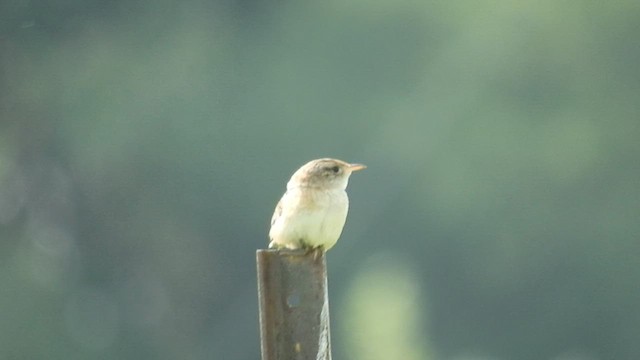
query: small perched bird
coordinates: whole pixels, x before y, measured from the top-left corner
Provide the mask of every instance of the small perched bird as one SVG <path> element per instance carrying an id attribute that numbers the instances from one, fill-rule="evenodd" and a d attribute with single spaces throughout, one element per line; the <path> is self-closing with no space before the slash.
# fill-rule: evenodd
<path id="1" fill-rule="evenodd" d="M 271 227 L 269 233 L 270 240 L 269 248 L 306 249 L 310 250 L 315 249 L 329 250 L 337 241 L 345 224 L 349 203 L 346 189 L 350 175 L 355 171 L 365 169 L 366 165 L 358 164 L 352 164 L 336 159 L 325 158 L 310 161 L 295 172 L 287 184 L 287 190 L 276 206 L 271 222 Z"/>

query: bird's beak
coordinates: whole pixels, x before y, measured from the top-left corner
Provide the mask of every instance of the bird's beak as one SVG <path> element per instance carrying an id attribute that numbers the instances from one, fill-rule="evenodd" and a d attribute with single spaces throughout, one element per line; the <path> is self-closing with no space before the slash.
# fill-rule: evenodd
<path id="1" fill-rule="evenodd" d="M 349 164 L 349 169 L 351 172 L 355 172 L 356 171 L 365 169 L 367 166 L 363 164 Z"/>

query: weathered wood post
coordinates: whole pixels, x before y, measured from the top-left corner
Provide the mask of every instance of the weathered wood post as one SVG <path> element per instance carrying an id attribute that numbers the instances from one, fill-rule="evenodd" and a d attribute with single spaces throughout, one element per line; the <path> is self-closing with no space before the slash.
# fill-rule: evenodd
<path id="1" fill-rule="evenodd" d="M 326 262 L 324 252 L 318 251 L 258 250 L 256 254 L 257 260 L 259 306 L 262 360 L 331 360 L 328 294 L 327 289 Z"/>

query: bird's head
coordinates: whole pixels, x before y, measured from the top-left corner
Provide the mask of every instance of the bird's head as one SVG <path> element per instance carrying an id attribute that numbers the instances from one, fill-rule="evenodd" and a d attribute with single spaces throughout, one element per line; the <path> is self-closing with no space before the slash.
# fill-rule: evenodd
<path id="1" fill-rule="evenodd" d="M 350 175 L 355 171 L 361 170 L 367 167 L 361 164 L 351 164 L 337 159 L 325 158 L 310 161 L 295 172 L 287 185 L 288 188 L 303 187 L 311 187 L 325 189 L 346 189 Z"/>

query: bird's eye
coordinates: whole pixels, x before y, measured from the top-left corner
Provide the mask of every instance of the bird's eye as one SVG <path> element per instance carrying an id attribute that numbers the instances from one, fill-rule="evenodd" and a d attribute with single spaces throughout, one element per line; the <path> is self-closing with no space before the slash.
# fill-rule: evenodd
<path id="1" fill-rule="evenodd" d="M 339 172 L 339 168 L 338 166 L 334 166 L 329 169 L 335 173 L 338 173 Z"/>

